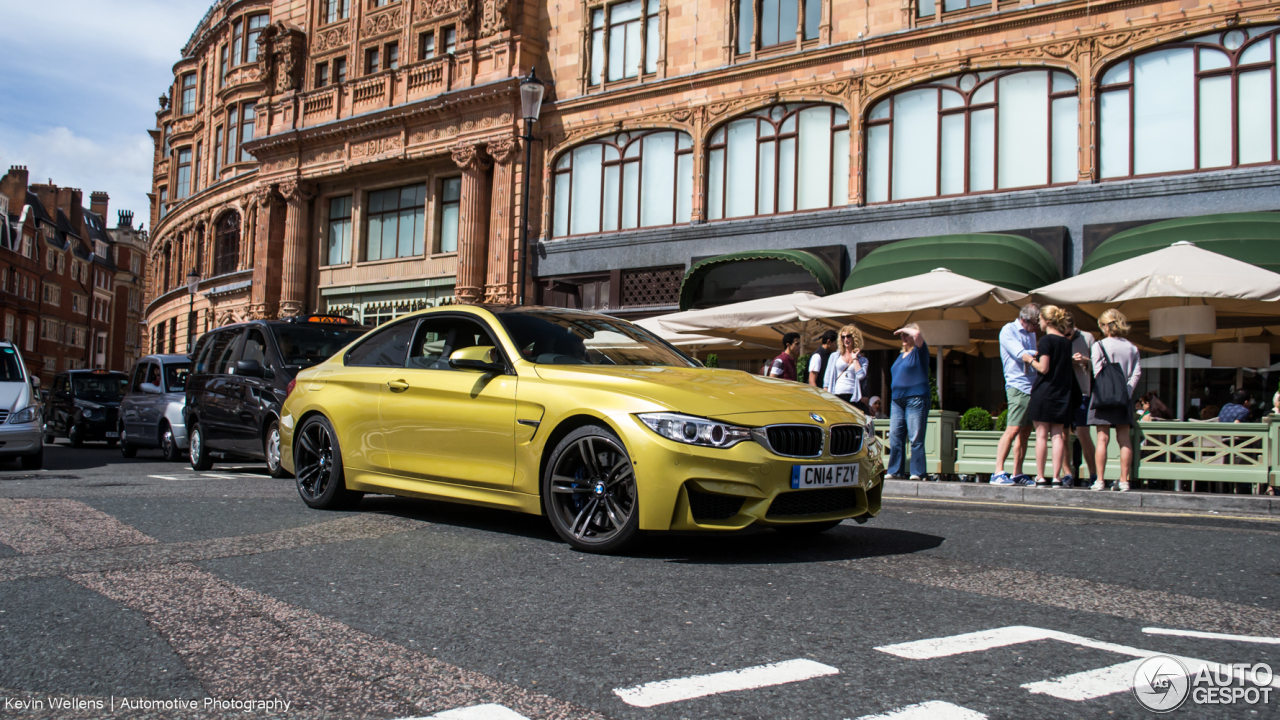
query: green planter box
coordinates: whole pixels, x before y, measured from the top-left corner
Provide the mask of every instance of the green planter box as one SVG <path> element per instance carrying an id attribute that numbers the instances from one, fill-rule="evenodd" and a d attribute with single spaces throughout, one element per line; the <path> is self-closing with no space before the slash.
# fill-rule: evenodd
<path id="1" fill-rule="evenodd" d="M 932 410 L 929 414 L 925 434 L 926 474 L 956 474 L 956 440 L 959 412 Z M 876 434 L 884 447 L 884 460 L 887 468 L 890 453 L 889 436 L 889 420 L 876 420 L 875 425 Z M 910 447 L 905 448 L 906 460 L 910 461 Z"/>

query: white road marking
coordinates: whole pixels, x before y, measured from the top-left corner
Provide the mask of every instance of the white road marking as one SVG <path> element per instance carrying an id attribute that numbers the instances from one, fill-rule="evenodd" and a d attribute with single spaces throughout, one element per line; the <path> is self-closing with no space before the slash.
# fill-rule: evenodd
<path id="1" fill-rule="evenodd" d="M 895 709 L 883 714 L 863 716 L 856 720 L 986 720 L 988 716 L 979 712 L 943 701 L 929 701 Z"/>
<path id="2" fill-rule="evenodd" d="M 239 479 L 242 475 L 234 475 L 216 474 L 204 473 L 200 476 L 205 477 L 219 479 Z"/>
<path id="3" fill-rule="evenodd" d="M 1148 634 L 1177 636 L 1206 639 L 1223 640 L 1265 644 L 1280 645 L 1280 638 L 1205 632 L 1155 628 L 1143 628 L 1143 632 Z"/>
<path id="4" fill-rule="evenodd" d="M 631 688 L 615 689 L 614 693 L 629 705 L 647 707 L 721 693 L 785 684 L 840 673 L 837 668 L 806 659 L 797 659 L 737 670 L 648 683 Z"/>
<path id="5" fill-rule="evenodd" d="M 422 720 L 529 720 L 528 718 L 502 705 L 496 704 L 484 704 L 441 712 Z"/>
<path id="6" fill-rule="evenodd" d="M 148 477 L 158 479 L 173 481 L 187 480 L 194 479 L 194 476 L 181 477 L 177 477 L 161 475 L 148 475 Z"/>
<path id="7" fill-rule="evenodd" d="M 1084 701 L 1131 690 L 1134 686 L 1135 672 L 1144 660 L 1138 659 L 1111 666 L 1073 674 L 1049 680 L 1024 684 L 1022 687 L 1032 693 L 1043 694 L 1070 701 Z"/>

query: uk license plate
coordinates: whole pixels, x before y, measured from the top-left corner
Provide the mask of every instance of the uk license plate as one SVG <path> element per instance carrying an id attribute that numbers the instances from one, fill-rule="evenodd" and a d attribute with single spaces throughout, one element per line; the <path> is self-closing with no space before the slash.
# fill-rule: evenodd
<path id="1" fill-rule="evenodd" d="M 116 432 L 107 432 L 103 434 L 106 436 L 104 437 L 111 438 L 118 438 L 120 433 Z"/>
<path id="2" fill-rule="evenodd" d="M 799 489 L 857 485 L 859 465 L 855 464 L 826 464 L 822 465 L 793 465 L 791 477 L 791 489 Z"/>

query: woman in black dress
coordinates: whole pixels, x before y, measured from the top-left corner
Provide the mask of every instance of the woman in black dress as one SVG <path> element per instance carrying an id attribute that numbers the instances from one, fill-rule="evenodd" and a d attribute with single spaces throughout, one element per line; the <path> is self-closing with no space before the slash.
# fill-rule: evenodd
<path id="1" fill-rule="evenodd" d="M 1036 443 L 1037 485 L 1050 485 L 1044 474 L 1049 437 L 1053 437 L 1053 483 L 1059 484 L 1064 463 L 1066 446 L 1065 429 L 1073 420 L 1074 410 L 1082 400 L 1072 367 L 1072 343 L 1067 337 L 1067 313 L 1054 305 L 1040 308 L 1040 323 L 1043 333 L 1037 343 L 1037 356 L 1032 365 L 1038 373 L 1031 392 L 1027 415 L 1036 429 Z"/>

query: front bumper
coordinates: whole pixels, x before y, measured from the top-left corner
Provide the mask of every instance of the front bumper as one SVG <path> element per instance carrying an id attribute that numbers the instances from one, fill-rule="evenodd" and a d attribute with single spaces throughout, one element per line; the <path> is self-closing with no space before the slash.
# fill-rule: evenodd
<path id="1" fill-rule="evenodd" d="M 119 429 L 117 423 L 113 421 L 105 419 L 86 420 L 82 419 L 75 424 L 81 434 L 82 439 L 87 440 L 94 440 L 117 439 L 119 435 Z"/>
<path id="2" fill-rule="evenodd" d="M 9 457 L 31 455 L 40 452 L 43 446 L 43 436 L 40 423 L 11 424 L 7 423 L 0 424 L 0 457 Z"/>
<path id="3" fill-rule="evenodd" d="M 851 456 L 831 456 L 829 443 L 825 443 L 821 457 L 803 458 L 779 456 L 756 442 L 744 442 L 728 449 L 705 448 L 677 443 L 658 436 L 632 416 L 612 418 L 619 424 L 634 463 L 641 510 L 640 527 L 646 530 L 738 530 L 752 525 L 781 526 L 878 515 L 880 509 L 884 470 L 880 443 L 872 435 L 866 438 L 862 450 Z M 798 490 L 791 489 L 792 465 L 851 463 L 859 465 L 857 485 Z M 770 423 L 812 424 L 804 412 L 791 419 L 770 418 Z"/>

